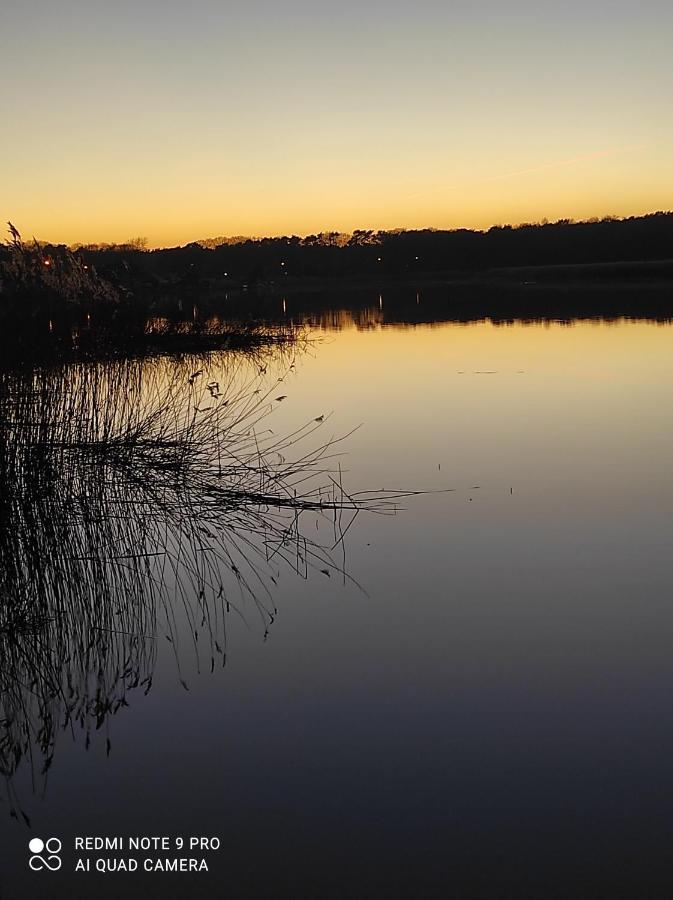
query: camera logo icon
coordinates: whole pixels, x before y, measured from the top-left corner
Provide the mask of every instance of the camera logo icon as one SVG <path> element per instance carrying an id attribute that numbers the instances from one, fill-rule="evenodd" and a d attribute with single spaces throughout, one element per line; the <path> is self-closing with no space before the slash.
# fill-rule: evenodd
<path id="1" fill-rule="evenodd" d="M 31 854 L 29 861 L 29 867 L 34 871 L 40 871 L 46 869 L 53 871 L 57 871 L 61 868 L 62 862 L 60 855 L 62 843 L 58 838 L 53 837 L 44 841 L 40 838 L 35 838 L 31 839 L 28 846 Z"/>

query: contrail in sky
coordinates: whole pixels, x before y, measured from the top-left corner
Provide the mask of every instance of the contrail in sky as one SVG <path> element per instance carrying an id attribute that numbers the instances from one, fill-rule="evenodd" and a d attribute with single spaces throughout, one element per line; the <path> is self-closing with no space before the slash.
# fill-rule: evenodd
<path id="1" fill-rule="evenodd" d="M 457 191 L 471 186 L 519 177 L 522 177 L 544 171 L 568 167 L 599 159 L 611 157 L 652 148 L 656 144 L 644 143 L 616 148 L 596 151 L 561 160 L 557 160 L 518 170 L 474 179 L 467 179 L 459 184 L 437 188 L 441 191 Z M 407 199 L 412 199 L 424 196 L 427 192 L 423 191 L 407 195 Z"/>
<path id="2" fill-rule="evenodd" d="M 635 151 L 648 149 L 654 145 L 650 144 L 640 144 L 618 148 L 598 151 L 573 157 L 563 160 L 541 164 L 536 166 L 511 172 L 493 176 L 482 180 L 486 181 L 499 180 L 522 176 L 552 169 L 566 167 L 581 163 L 603 158 L 611 157 Z"/>

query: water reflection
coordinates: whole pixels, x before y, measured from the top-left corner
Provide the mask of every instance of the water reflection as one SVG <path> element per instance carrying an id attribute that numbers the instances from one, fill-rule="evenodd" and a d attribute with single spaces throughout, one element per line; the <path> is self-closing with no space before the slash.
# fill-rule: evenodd
<path id="1" fill-rule="evenodd" d="M 66 730 L 88 747 L 93 740 L 105 741 L 107 754 L 112 749 L 111 719 L 128 704 L 131 693 L 151 690 L 158 643 L 164 640 L 173 651 L 178 680 L 187 691 L 190 673 L 226 663 L 228 616 L 256 614 L 266 635 L 277 613 L 272 592 L 284 569 L 306 579 L 310 572 L 347 579 L 343 538 L 359 511 L 394 512 L 397 495 L 387 492 L 346 494 L 335 460 L 341 439 L 319 437 L 327 417 L 320 415 L 282 437 L 269 428 L 269 415 L 285 398 L 282 383 L 295 367 L 296 346 L 247 354 L 230 353 L 78 363 L 37 370 L 0 372 L 0 617 L 0 759 L 11 815 L 31 824 L 12 783 L 19 767 L 30 767 L 35 791 L 45 788 L 60 732 Z"/>
<path id="2" fill-rule="evenodd" d="M 450 283 L 440 281 L 360 287 L 355 284 L 321 292 L 301 291 L 278 294 L 271 292 L 220 299 L 203 299 L 203 316 L 208 309 L 215 318 L 218 314 L 239 315 L 244 311 L 262 321 L 276 325 L 341 330 L 355 328 L 365 331 L 384 326 L 408 327 L 425 326 L 436 327 L 446 323 L 469 324 L 487 321 L 494 324 L 533 323 L 567 323 L 583 321 L 615 322 L 637 319 L 669 324 L 673 318 L 673 297 L 668 283 L 613 284 L 607 283 L 518 283 L 512 280 L 492 281 L 458 280 Z"/>
<path id="3" fill-rule="evenodd" d="M 368 599 L 319 572 L 307 585 L 285 570 L 296 564 L 296 540 L 282 569 L 255 531 L 250 537 L 268 594 L 249 578 L 261 612 L 224 559 L 201 600 L 197 588 L 201 552 L 182 547 L 179 580 L 168 557 L 136 559 L 136 545 L 151 549 L 149 504 L 170 530 L 173 513 L 157 507 L 157 497 L 183 504 L 188 537 L 202 538 L 178 477 L 168 423 L 158 455 L 143 437 L 162 429 L 132 427 L 132 452 L 117 441 L 106 451 L 53 445 L 18 450 L 44 424 L 69 422 L 42 409 L 41 383 L 64 398 L 56 408 L 68 411 L 61 380 L 90 384 L 89 370 L 111 380 L 114 368 L 78 367 L 2 377 L 2 434 L 3 560 L 16 557 L 13 530 L 23 526 L 21 574 L 45 620 L 60 601 L 62 619 L 23 629 L 6 610 L 21 610 L 22 595 L 11 572 L 1 588 L 13 601 L 3 607 L 3 687 L 17 717 L 2 750 L 15 809 L 27 808 L 34 834 L 74 835 L 191 833 L 221 835 L 225 849 L 209 879 L 188 887 L 189 896 L 216 897 L 225 882 L 231 896 L 446 897 L 448 885 L 460 897 L 668 896 L 667 829 L 671 775 L 671 515 L 671 326 L 634 322 L 498 327 L 491 323 L 330 331 L 314 354 L 277 356 L 146 361 L 130 410 L 141 396 L 153 422 L 168 422 L 155 410 L 174 383 L 179 422 L 213 415 L 214 394 L 235 395 L 239 384 L 266 391 L 273 411 L 255 430 L 286 433 L 334 408 L 341 432 L 365 423 L 346 443 L 349 489 L 407 484 L 454 493 L 418 499 L 399 519 L 361 517 L 348 532 L 348 569 L 368 588 Z M 39 566 L 55 566 L 69 535 L 89 548 L 98 539 L 85 531 L 84 514 L 100 519 L 98 496 L 109 497 L 109 541 L 130 527 L 117 551 L 98 543 L 102 564 L 82 563 L 79 545 L 63 554 L 63 578 L 81 570 L 94 587 L 67 586 L 77 603 L 37 597 Z M 24 829 L 5 815 L 3 892 L 34 896 Z M 53 763 L 43 776 L 45 758 L 33 741 L 15 765 L 12 747 L 23 739 L 21 715 L 30 707 L 33 734 L 51 714 Z M 309 510 L 299 511 L 304 535 L 332 545 L 335 513 Z M 143 881 L 124 880 L 128 896 L 185 896 L 183 880 Z M 69 674 L 74 690 L 88 700 L 91 752 L 83 753 L 87 732 L 71 714 L 64 733 Z M 70 500 L 55 487 L 72 469 L 93 499 Z M 268 512 L 262 503 L 237 505 L 232 501 L 221 523 Z M 93 874 L 87 895 L 118 897 L 119 883 Z M 95 474 L 106 470 L 125 486 L 119 502 Z M 32 802 L 29 779 L 31 751 L 37 789 L 50 779 L 44 801 Z M 142 582 L 140 600 L 127 605 L 125 625 L 115 603 Z M 66 866 L 50 890 L 57 896 L 74 894 Z M 270 617 L 277 602 L 280 614 L 265 645 L 261 639 Z M 133 384 L 134 363 L 122 363 L 118 381 Z M 38 407 L 25 412 L 15 398 L 29 391 Z M 97 731 L 96 700 L 112 701 Z M 217 453 L 205 483 L 219 487 Z M 11 491 L 35 495 L 24 512 Z M 201 609 L 217 615 L 225 646 Z M 38 530 L 54 535 L 29 552 Z M 99 425 L 95 434 L 118 434 L 117 424 Z M 178 579 L 195 612 L 183 610 Z M 303 444 L 308 449 L 325 440 L 318 431 Z M 384 291 L 384 313 L 391 317 L 394 304 Z M 112 390 L 125 410 L 126 387 Z M 216 597 L 222 582 L 230 608 Z M 283 508 L 287 527 L 297 510 Z M 228 661 L 211 643 L 211 628 Z M 253 624 L 250 634 L 235 609 Z"/>

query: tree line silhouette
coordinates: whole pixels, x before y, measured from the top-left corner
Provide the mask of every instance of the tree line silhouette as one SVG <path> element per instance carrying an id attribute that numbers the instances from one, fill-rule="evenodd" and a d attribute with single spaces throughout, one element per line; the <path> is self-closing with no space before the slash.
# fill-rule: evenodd
<path id="1" fill-rule="evenodd" d="M 221 282 L 232 287 L 305 278 L 331 279 L 346 278 L 414 279 L 427 276 L 482 273 L 506 267 L 547 266 L 665 260 L 673 258 L 673 212 L 659 212 L 638 217 L 581 221 L 564 220 L 516 226 L 495 226 L 485 231 L 463 229 L 441 230 L 434 229 L 383 231 L 359 230 L 347 235 L 331 232 L 312 235 L 259 238 L 217 238 L 194 242 L 180 247 L 148 250 L 140 237 L 121 245 L 81 245 L 74 249 L 87 263 L 95 265 L 98 271 L 123 283 L 130 281 L 195 283 L 201 280 Z"/>

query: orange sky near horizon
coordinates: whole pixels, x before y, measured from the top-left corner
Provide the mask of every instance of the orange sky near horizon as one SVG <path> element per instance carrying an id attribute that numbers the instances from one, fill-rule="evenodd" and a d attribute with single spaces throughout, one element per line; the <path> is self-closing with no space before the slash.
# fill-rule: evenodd
<path id="1" fill-rule="evenodd" d="M 28 0 L 3 14 L 0 54 L 10 87 L 0 100 L 0 214 L 27 236 L 58 243 L 117 242 L 143 235 L 151 246 L 170 246 L 224 234 L 255 236 L 398 228 L 479 228 L 547 219 L 637 215 L 673 208 L 673 125 L 669 116 L 673 76 L 668 38 L 673 30 L 673 6 L 648 0 L 637 7 L 620 0 L 569 0 L 562 10 L 547 0 L 512 0 L 508 5 L 487 0 L 446 4 L 422 0 L 412 9 L 402 3 L 373 0 L 364 8 L 348 0 L 338 6 L 291 0 L 281 9 L 265 0 L 254 0 L 244 9 L 208 0 L 196 0 L 187 9 L 175 0 L 137 4 L 122 0 L 113 9 L 101 2 Z"/>

